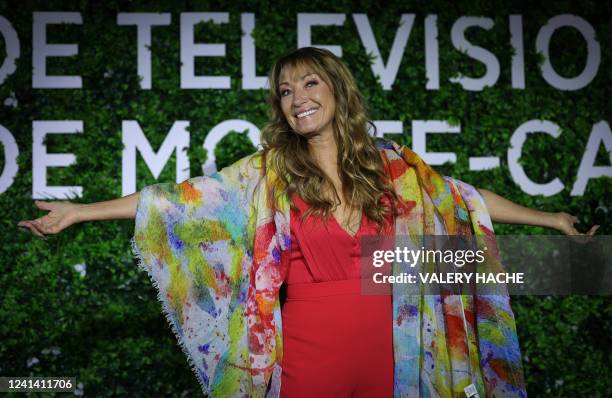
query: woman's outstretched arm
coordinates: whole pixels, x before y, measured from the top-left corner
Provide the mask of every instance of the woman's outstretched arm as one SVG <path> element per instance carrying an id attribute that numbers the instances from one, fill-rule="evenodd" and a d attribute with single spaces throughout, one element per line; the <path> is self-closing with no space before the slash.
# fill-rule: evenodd
<path id="1" fill-rule="evenodd" d="M 30 229 L 31 232 L 43 239 L 47 234 L 57 234 L 71 225 L 81 222 L 100 220 L 129 219 L 135 218 L 137 203 L 138 203 L 139 193 L 137 192 L 130 195 L 116 199 L 88 204 L 80 204 L 63 201 L 57 202 L 51 202 L 35 201 L 36 205 L 39 209 L 49 211 L 45 216 L 32 220 L 23 220 L 18 222 L 18 226 Z"/>
<path id="2" fill-rule="evenodd" d="M 556 212 L 558 213 L 545 212 L 521 206 L 494 193 L 485 189 L 477 188 L 484 198 L 486 204 L 492 221 L 501 223 L 518 224 L 541 226 L 558 230 L 563 233 L 569 235 L 584 235 L 584 234 L 576 230 L 573 224 L 577 222 L 579 218 L 564 212 Z M 589 229 L 586 235 L 593 235 L 599 227 L 599 225 L 595 225 Z"/>

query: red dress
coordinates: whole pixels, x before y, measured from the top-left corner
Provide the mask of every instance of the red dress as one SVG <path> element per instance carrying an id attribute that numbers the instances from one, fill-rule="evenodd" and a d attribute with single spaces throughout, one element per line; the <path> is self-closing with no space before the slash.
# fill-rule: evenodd
<path id="1" fill-rule="evenodd" d="M 368 397 L 376 398 L 393 397 L 392 301 L 390 296 L 361 295 L 360 237 L 364 235 L 376 235 L 376 225 L 364 216 L 356 236 L 349 235 L 332 216 L 326 224 L 313 215 L 302 223 L 297 212 L 292 211 L 290 221 L 292 245 L 287 279 L 287 298 L 282 309 L 283 341 L 283 369 L 280 394 L 282 398 L 313 397 L 317 398 Z M 305 211 L 309 206 L 296 194 L 293 199 L 300 210 Z"/>

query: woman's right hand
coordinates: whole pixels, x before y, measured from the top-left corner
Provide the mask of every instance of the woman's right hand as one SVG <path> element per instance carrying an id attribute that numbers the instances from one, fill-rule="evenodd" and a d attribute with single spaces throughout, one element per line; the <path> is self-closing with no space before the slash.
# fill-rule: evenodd
<path id="1" fill-rule="evenodd" d="M 65 201 L 51 202 L 45 202 L 36 200 L 35 203 L 39 209 L 49 211 L 45 216 L 32 220 L 23 220 L 18 222 L 18 226 L 28 228 L 34 234 L 44 239 L 46 234 L 57 234 L 71 225 L 80 222 L 79 215 L 79 211 L 82 205 Z"/>

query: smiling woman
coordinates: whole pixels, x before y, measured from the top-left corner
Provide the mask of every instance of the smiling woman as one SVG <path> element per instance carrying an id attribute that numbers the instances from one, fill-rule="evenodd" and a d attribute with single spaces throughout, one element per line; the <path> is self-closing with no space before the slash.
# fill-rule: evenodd
<path id="1" fill-rule="evenodd" d="M 318 135 L 331 137 L 333 133 L 333 121 L 335 110 L 335 102 L 332 89 L 318 74 L 308 71 L 305 66 L 292 67 L 286 65 L 281 74 L 281 82 L 279 87 L 283 112 L 290 125 L 296 133 L 309 136 Z"/>
<path id="2" fill-rule="evenodd" d="M 379 206 L 382 196 L 394 197 L 394 193 L 382 171 L 382 161 L 367 129 L 369 118 L 366 111 L 366 105 L 348 68 L 331 52 L 313 47 L 305 47 L 279 59 L 272 68 L 269 78 L 272 121 L 262 130 L 262 143 L 265 151 L 276 150 L 280 155 L 275 165 L 280 180 L 286 188 L 289 195 L 296 193 L 312 206 L 305 212 L 304 218 L 313 213 L 328 219 L 331 214 L 348 233 L 354 234 L 359 225 L 361 211 L 381 228 L 385 217 L 392 211 L 389 205 Z"/>
<path id="3" fill-rule="evenodd" d="M 122 199 L 85 205 L 58 204 L 39 207 L 51 212 L 38 220 L 20 222 L 39 236 L 55 233 L 78 221 L 136 217 L 133 246 L 142 269 L 151 277 L 169 322 L 205 393 L 214 397 L 409 397 L 526 397 L 526 391 L 513 313 L 508 295 L 454 295 L 444 291 L 430 295 L 410 295 L 397 283 L 387 297 L 362 295 L 359 263 L 362 235 L 417 236 L 430 235 L 494 236 L 492 221 L 543 225 L 573 234 L 575 218 L 565 213 L 551 214 L 522 207 L 486 190 L 481 190 L 456 179 L 441 176 L 409 148 L 368 135 L 366 105 L 349 70 L 341 60 L 329 51 L 307 46 L 276 60 L 269 75 L 270 121 L 262 131 L 263 149 L 212 175 L 191 178 L 179 183 L 161 183 L 145 187 L 140 193 Z M 280 288 L 287 285 L 287 301 L 281 310 Z M 500 260 L 491 253 L 485 260 L 498 265 Z"/>

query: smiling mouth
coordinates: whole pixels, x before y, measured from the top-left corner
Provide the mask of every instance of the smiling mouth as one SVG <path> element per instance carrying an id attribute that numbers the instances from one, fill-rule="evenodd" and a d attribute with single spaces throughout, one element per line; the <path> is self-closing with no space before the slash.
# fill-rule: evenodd
<path id="1" fill-rule="evenodd" d="M 299 119 L 302 119 L 311 115 L 317 112 L 318 110 L 318 108 L 312 108 L 304 112 L 298 114 L 295 116 Z"/>

